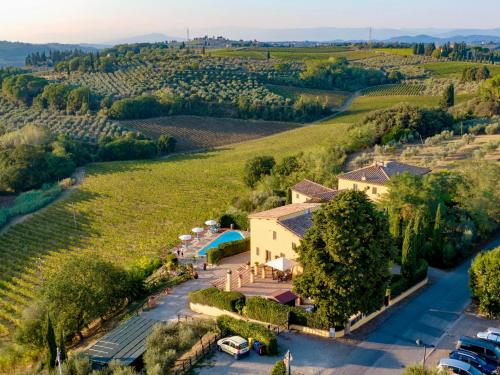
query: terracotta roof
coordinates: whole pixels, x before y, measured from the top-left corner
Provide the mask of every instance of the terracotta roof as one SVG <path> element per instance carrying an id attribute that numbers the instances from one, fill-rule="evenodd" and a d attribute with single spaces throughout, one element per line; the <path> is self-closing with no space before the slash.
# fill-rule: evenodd
<path id="1" fill-rule="evenodd" d="M 306 232 L 312 225 L 312 213 L 304 213 L 304 214 L 291 218 L 279 221 L 279 224 L 287 229 L 301 238 L 303 238 Z"/>
<path id="2" fill-rule="evenodd" d="M 344 191 L 346 191 L 346 189 L 341 189 L 339 190 L 333 190 L 329 192 L 323 193 L 311 198 L 306 202 L 311 203 L 316 203 L 327 202 L 331 200 L 335 197 L 340 193 Z"/>
<path id="3" fill-rule="evenodd" d="M 291 189 L 297 192 L 312 198 L 315 197 L 319 197 L 320 195 L 329 194 L 335 192 L 335 190 L 324 186 L 309 180 L 305 179 L 292 187 Z"/>
<path id="4" fill-rule="evenodd" d="M 376 162 L 370 166 L 358 169 L 338 176 L 338 178 L 362 182 L 366 182 L 383 185 L 389 181 L 393 177 L 407 172 L 411 175 L 423 175 L 429 173 L 431 169 L 411 165 L 398 162 L 399 161 L 386 161 L 384 162 Z"/>
<path id="5" fill-rule="evenodd" d="M 289 290 L 285 291 L 279 290 L 274 292 L 270 295 L 270 299 L 274 300 L 279 303 L 284 304 L 288 303 L 297 299 L 298 296 Z"/>
<path id="6" fill-rule="evenodd" d="M 289 204 L 265 211 L 254 213 L 248 216 L 250 218 L 276 219 L 278 219 L 281 217 L 308 210 L 315 208 L 321 205 L 320 203 L 297 203 L 293 204 Z"/>

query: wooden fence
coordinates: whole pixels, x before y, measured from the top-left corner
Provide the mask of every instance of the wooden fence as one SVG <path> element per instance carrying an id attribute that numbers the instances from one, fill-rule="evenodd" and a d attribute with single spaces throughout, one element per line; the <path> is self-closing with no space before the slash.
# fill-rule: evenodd
<path id="1" fill-rule="evenodd" d="M 207 334 L 203 337 L 194 345 L 190 351 L 186 353 L 177 360 L 171 372 L 176 375 L 186 374 L 198 361 L 216 348 L 217 342 L 221 337 L 220 333 L 211 332 Z"/>

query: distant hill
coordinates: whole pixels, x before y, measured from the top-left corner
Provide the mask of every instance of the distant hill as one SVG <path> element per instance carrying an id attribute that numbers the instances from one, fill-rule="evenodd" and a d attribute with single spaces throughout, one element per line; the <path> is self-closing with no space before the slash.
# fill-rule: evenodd
<path id="1" fill-rule="evenodd" d="M 87 52 L 92 51 L 96 51 L 97 49 L 93 47 L 73 44 L 61 44 L 57 43 L 41 44 L 34 44 L 18 42 L 0 41 L 0 66 L 24 66 L 26 56 L 32 53 L 40 52 L 38 53 L 47 52 L 51 50 L 59 50 L 64 51 L 69 50 L 80 49 Z"/>
<path id="2" fill-rule="evenodd" d="M 127 37 L 107 42 L 104 44 L 113 45 L 123 44 L 146 43 L 156 43 L 160 42 L 176 40 L 177 41 L 182 41 L 187 39 L 185 38 L 177 37 L 173 36 L 169 36 L 165 34 L 159 33 L 151 33 L 149 34 L 141 35 L 137 36 Z"/>

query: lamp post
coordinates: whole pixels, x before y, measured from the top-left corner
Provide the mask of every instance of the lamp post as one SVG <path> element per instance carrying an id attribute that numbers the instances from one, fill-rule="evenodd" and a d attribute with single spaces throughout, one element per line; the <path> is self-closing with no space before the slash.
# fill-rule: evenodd
<path id="1" fill-rule="evenodd" d="M 428 345 L 425 343 L 419 338 L 417 338 L 416 341 L 415 340 L 417 346 L 423 346 L 424 350 L 423 365 L 424 369 L 425 368 L 426 354 L 426 349 L 429 348 L 433 348 L 436 346 L 432 345 Z"/>

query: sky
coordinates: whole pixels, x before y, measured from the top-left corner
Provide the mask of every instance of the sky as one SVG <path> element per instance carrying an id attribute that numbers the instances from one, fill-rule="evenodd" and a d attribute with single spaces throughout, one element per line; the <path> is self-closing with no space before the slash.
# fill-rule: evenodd
<path id="1" fill-rule="evenodd" d="M 0 16 L 0 40 L 35 42 L 92 43 L 104 42 L 120 38 L 157 32 L 175 36 L 185 36 L 187 26 L 193 35 L 202 35 L 213 30 L 230 32 L 237 28 L 294 28 L 339 27 L 408 28 L 479 28 L 483 29 L 500 27 L 500 0 L 278 0 L 89 0 L 2 0 Z"/>

